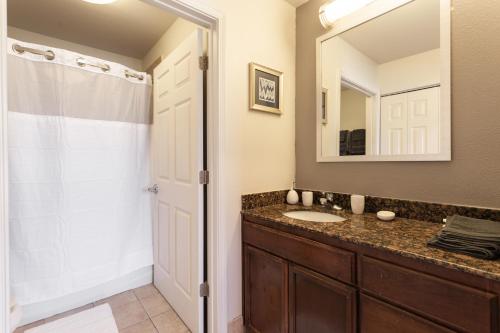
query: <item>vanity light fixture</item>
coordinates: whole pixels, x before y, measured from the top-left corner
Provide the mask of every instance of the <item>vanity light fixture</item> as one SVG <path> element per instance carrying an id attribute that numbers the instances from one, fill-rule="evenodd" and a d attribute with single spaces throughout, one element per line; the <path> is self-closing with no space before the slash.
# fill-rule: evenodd
<path id="1" fill-rule="evenodd" d="M 83 0 L 83 1 L 95 4 L 109 4 L 114 2 L 118 0 Z"/>
<path id="2" fill-rule="evenodd" d="M 348 15 L 356 10 L 365 6 L 374 1 L 375 0 L 334 0 L 326 3 L 321 6 L 319 10 L 319 16 L 321 23 L 323 27 L 328 28 L 332 26 L 335 21 L 343 17 Z"/>

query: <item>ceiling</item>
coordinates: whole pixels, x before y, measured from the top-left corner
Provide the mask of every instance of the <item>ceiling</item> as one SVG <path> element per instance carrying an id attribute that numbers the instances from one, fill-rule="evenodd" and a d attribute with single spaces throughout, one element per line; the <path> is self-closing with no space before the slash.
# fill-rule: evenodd
<path id="1" fill-rule="evenodd" d="M 293 6 L 296 7 L 298 7 L 305 3 L 309 1 L 310 0 L 285 0 Z"/>
<path id="2" fill-rule="evenodd" d="M 416 0 L 412 2 L 341 34 L 342 38 L 374 61 L 379 64 L 438 48 L 440 47 L 440 22 L 439 1 L 420 0 Z"/>
<path id="3" fill-rule="evenodd" d="M 15 27 L 80 44 L 135 58 L 141 59 L 171 25 L 177 17 L 165 11 L 138 0 L 119 0 L 114 3 L 106 5 L 98 5 L 78 0 L 8 0 L 8 24 Z"/>

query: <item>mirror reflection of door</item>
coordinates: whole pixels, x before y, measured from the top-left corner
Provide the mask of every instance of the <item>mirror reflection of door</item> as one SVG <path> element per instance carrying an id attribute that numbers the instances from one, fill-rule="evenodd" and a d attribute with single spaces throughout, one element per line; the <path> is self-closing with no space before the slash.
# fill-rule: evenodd
<path id="1" fill-rule="evenodd" d="M 339 156 L 352 155 L 365 155 L 367 143 L 367 112 L 371 112 L 371 105 L 373 100 L 372 95 L 368 94 L 355 86 L 342 81 L 341 85 L 340 100 L 340 122 L 339 145 Z"/>
<path id="2" fill-rule="evenodd" d="M 439 87 L 431 87 L 409 92 L 385 96 L 381 98 L 381 153 L 385 155 L 418 154 L 434 154 L 439 152 Z"/>

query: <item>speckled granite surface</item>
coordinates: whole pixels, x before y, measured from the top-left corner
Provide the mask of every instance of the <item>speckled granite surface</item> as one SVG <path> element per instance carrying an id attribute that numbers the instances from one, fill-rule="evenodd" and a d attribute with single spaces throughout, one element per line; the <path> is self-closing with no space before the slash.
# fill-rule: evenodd
<path id="1" fill-rule="evenodd" d="M 245 210 L 250 209 L 267 206 L 275 204 L 285 203 L 288 190 L 283 190 L 279 191 L 275 191 L 252 194 L 241 195 L 242 205 L 242 209 Z"/>
<path id="2" fill-rule="evenodd" d="M 309 209 L 316 211 L 332 212 L 320 206 L 308 208 L 298 205 L 277 204 L 269 206 L 243 210 L 243 216 L 254 217 L 284 226 L 292 230 L 297 229 L 313 233 L 319 233 L 345 241 L 388 251 L 413 258 L 488 278 L 500 281 L 500 261 L 487 261 L 428 247 L 425 243 L 441 229 L 441 224 L 402 218 L 398 218 L 390 222 L 379 221 L 374 214 L 368 213 L 361 215 L 353 215 L 347 212 L 336 214 L 346 218 L 346 221 L 337 223 L 318 223 L 298 220 L 284 216 L 282 212 Z"/>
<path id="3" fill-rule="evenodd" d="M 389 210 L 395 212 L 398 217 L 441 223 L 443 218 L 457 214 L 473 218 L 486 219 L 496 221 L 500 221 L 500 210 L 463 206 L 444 204 L 424 202 L 381 197 L 365 196 L 365 211 L 369 213 L 375 213 L 381 210 Z M 350 194 L 334 193 L 334 202 L 342 207 L 350 209 Z M 321 197 L 321 192 L 315 192 L 315 198 Z M 316 203 L 319 203 L 317 198 Z"/>
<path id="4" fill-rule="evenodd" d="M 434 203 L 368 196 L 365 196 L 365 211 L 369 213 L 375 213 L 381 210 L 390 210 L 395 212 L 397 217 L 441 223 L 444 217 L 456 214 L 473 218 L 486 219 L 500 222 L 500 210 L 494 209 L 472 207 L 453 205 Z M 288 190 L 270 192 L 242 195 L 242 209 L 244 210 L 276 204 L 285 203 Z M 348 210 L 350 209 L 350 194 L 338 193 L 333 193 L 333 199 L 334 203 Z M 324 196 L 323 192 L 314 191 L 314 202 L 319 204 L 319 197 Z M 302 190 L 298 189 L 299 197 Z"/>

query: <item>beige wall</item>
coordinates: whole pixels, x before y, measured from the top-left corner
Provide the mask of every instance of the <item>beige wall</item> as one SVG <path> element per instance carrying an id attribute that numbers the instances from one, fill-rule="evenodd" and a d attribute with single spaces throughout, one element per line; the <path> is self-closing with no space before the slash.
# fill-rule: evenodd
<path id="1" fill-rule="evenodd" d="M 175 21 L 143 58 L 142 63 L 143 68 L 146 69 L 153 64 L 156 59 L 162 56 L 166 56 L 167 55 L 196 29 L 197 25 L 181 18 L 177 18 Z"/>
<path id="2" fill-rule="evenodd" d="M 142 71 L 142 61 L 138 59 L 133 58 L 114 53 L 91 47 L 59 39 L 25 30 L 10 26 L 8 28 L 8 36 L 15 39 L 26 42 L 45 45 L 68 50 L 90 56 L 113 62 L 119 63 L 136 70 Z"/>
<path id="3" fill-rule="evenodd" d="M 218 222 L 223 223 L 223 240 L 217 245 L 228 249 L 227 268 L 227 316 L 228 322 L 242 314 L 241 263 L 241 222 L 240 218 L 241 194 L 277 190 L 290 187 L 295 175 L 295 53 L 295 8 L 283 0 L 254 0 L 250 1 L 220 0 L 199 0 L 223 14 L 225 34 L 222 38 L 225 45 L 224 61 L 225 71 L 225 111 L 223 115 L 224 129 L 224 169 L 222 175 L 224 184 L 221 190 L 225 207 L 223 214 Z M 273 114 L 248 110 L 249 87 L 248 66 L 251 61 L 284 72 L 284 111 L 281 116 Z"/>
<path id="4" fill-rule="evenodd" d="M 381 94 L 392 93 L 440 83 L 440 48 L 432 50 L 399 59 L 379 65 L 377 69 L 378 75 L 378 81 Z"/>
<path id="5" fill-rule="evenodd" d="M 341 90 L 340 125 L 340 130 L 366 129 L 366 102 L 367 96 L 360 92 L 353 89 L 350 88 Z"/>
<path id="6" fill-rule="evenodd" d="M 356 193 L 437 202 L 500 208 L 500 56 L 500 15 L 500 1 L 492 0 L 477 1 L 473 0 L 454 1 L 452 16 L 452 162 L 318 163 L 315 156 L 315 38 L 324 33 L 318 19 L 318 8 L 325 0 L 311 0 L 297 9 L 296 82 L 296 118 L 296 174 L 298 187 L 349 193 Z"/>

